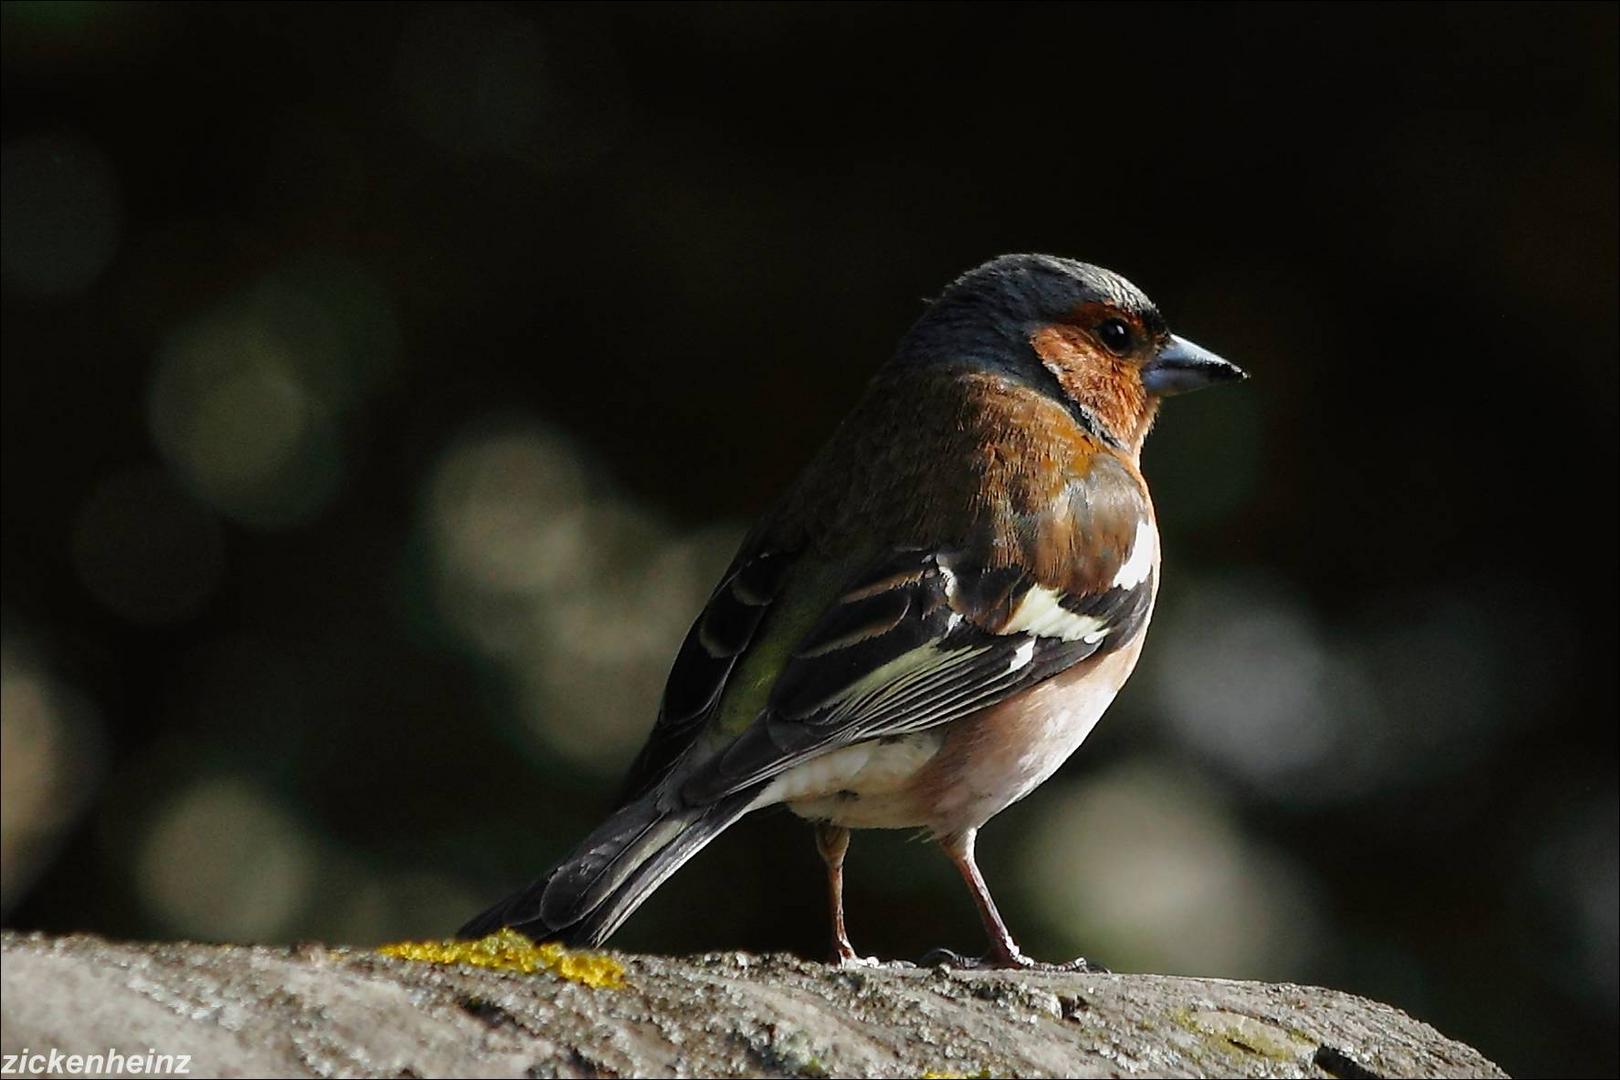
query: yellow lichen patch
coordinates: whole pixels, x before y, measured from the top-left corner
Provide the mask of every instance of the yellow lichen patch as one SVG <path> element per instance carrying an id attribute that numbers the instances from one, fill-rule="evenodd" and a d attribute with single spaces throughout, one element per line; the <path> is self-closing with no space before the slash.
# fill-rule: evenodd
<path id="1" fill-rule="evenodd" d="M 516 930 L 504 929 L 475 941 L 448 940 L 394 943 L 380 947 L 377 951 L 385 955 L 409 960 L 439 964 L 458 964 L 526 974 L 549 970 L 566 979 L 593 987 L 615 989 L 623 986 L 624 968 L 617 960 L 603 954 L 570 951 L 555 942 L 536 944 Z"/>
<path id="2" fill-rule="evenodd" d="M 565 979 L 598 988 L 618 989 L 624 984 L 624 968 L 620 962 L 606 955 L 586 952 L 571 952 L 554 943 L 539 946 L 541 951 L 552 950 L 555 957 L 553 970 Z"/>
<path id="3" fill-rule="evenodd" d="M 921 1080 L 988 1080 L 991 1076 L 990 1070 L 986 1069 L 973 1074 L 943 1071 L 925 1071 L 921 1073 Z"/>

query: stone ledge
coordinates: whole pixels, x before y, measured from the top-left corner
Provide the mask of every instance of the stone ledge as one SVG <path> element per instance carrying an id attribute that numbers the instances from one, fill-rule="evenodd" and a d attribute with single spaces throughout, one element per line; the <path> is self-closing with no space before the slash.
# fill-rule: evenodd
<path id="1" fill-rule="evenodd" d="M 682 958 L 613 954 L 625 967 L 623 987 L 593 987 L 544 972 L 528 975 L 387 958 L 368 951 L 312 945 L 281 947 L 111 942 L 88 936 L 51 937 L 7 932 L 1 941 L 0 1050 L 190 1054 L 192 1076 L 512 1076 L 877 1077 L 965 1076 L 1502 1077 L 1506 1074 L 1477 1052 L 1389 1006 L 1327 989 L 1167 976 L 956 971 L 907 967 L 840 969 L 787 957 L 719 954 Z"/>

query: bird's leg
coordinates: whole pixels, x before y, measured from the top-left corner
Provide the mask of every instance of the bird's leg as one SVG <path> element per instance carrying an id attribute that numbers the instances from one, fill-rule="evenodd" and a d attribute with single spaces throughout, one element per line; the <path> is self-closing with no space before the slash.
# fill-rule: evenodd
<path id="1" fill-rule="evenodd" d="M 925 960 L 948 963 L 953 966 L 1080 971 L 1105 971 L 1081 958 L 1062 965 L 1045 964 L 1031 959 L 1022 952 L 1007 928 L 977 866 L 975 857 L 976 829 L 968 829 L 942 838 L 940 844 L 956 866 L 972 894 L 990 943 L 990 952 L 983 958 L 969 959 L 944 949 L 933 950 Z"/>
<path id="2" fill-rule="evenodd" d="M 991 952 L 984 959 L 990 966 L 1005 967 L 1029 967 L 1033 962 L 1024 956 L 1003 921 L 975 861 L 976 829 L 970 829 L 945 837 L 941 842 L 942 846 L 957 868 L 973 897 L 991 946 Z"/>
<path id="3" fill-rule="evenodd" d="M 843 864 L 850 841 L 850 831 L 846 828 L 825 822 L 819 822 L 814 825 L 817 847 L 826 866 L 829 904 L 831 912 L 835 960 L 841 965 L 871 963 L 856 953 L 848 937 L 845 922 L 843 902 Z"/>

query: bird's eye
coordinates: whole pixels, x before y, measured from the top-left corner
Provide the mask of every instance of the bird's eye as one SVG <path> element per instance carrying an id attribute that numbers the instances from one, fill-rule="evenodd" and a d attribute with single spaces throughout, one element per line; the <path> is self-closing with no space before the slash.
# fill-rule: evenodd
<path id="1" fill-rule="evenodd" d="M 1132 334 L 1130 328 L 1123 320 L 1116 318 L 1108 318 L 1096 326 L 1095 333 L 1104 346 L 1117 355 L 1122 355 L 1129 351 L 1132 345 Z"/>

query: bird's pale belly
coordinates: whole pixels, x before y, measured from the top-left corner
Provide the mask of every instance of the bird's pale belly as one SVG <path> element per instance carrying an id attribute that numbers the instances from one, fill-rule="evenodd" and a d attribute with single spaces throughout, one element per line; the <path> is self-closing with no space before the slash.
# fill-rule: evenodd
<path id="1" fill-rule="evenodd" d="M 1133 669 L 1140 650 L 1142 634 L 1136 641 L 1094 663 L 1083 663 L 1011 699 L 939 729 L 842 748 L 783 773 L 762 796 L 760 804 L 784 802 L 799 816 L 852 828 L 925 828 L 941 836 L 977 827 L 1043 783 L 1085 740 Z"/>

